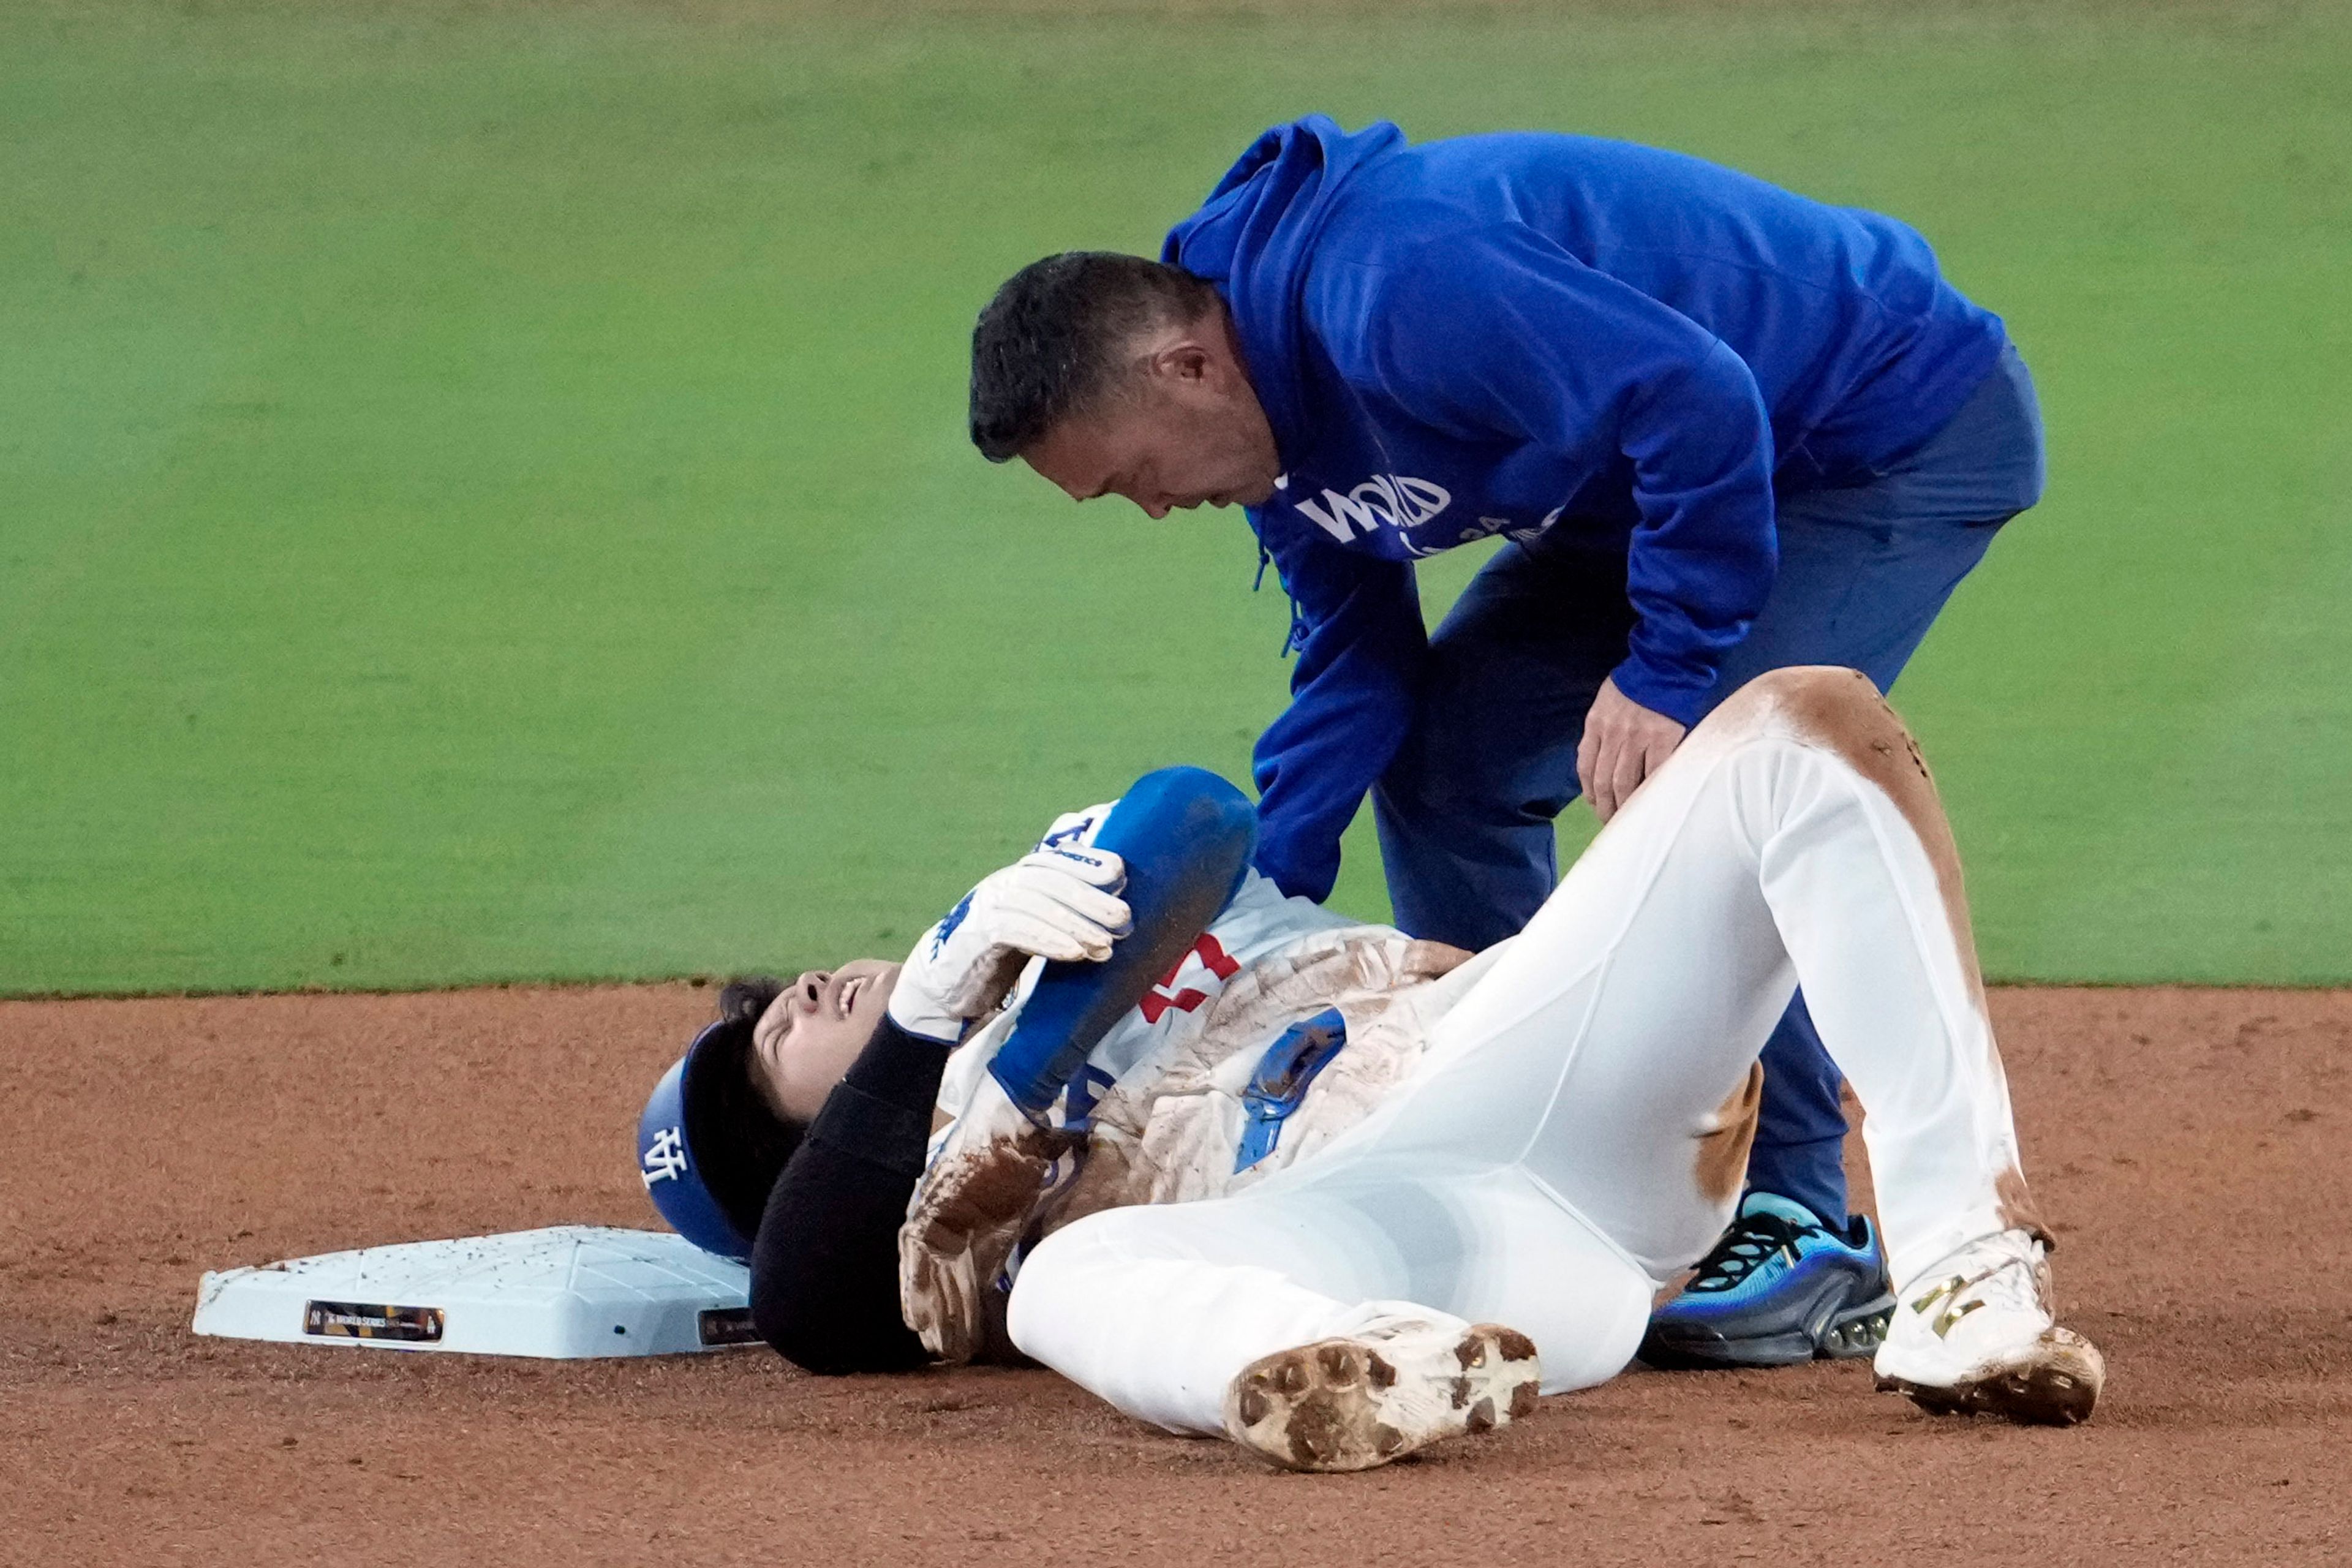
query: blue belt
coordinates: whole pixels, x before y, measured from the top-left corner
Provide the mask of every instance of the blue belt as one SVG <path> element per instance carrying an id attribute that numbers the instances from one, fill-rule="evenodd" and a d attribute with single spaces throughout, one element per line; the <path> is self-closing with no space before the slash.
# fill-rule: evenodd
<path id="1" fill-rule="evenodd" d="M 1246 1120 L 1236 1151 L 1234 1170 L 1237 1173 L 1261 1163 L 1276 1150 L 1284 1122 L 1299 1107 L 1312 1080 L 1346 1044 L 1346 1026 L 1341 1013 L 1334 1007 L 1291 1026 L 1264 1053 L 1243 1096 Z"/>

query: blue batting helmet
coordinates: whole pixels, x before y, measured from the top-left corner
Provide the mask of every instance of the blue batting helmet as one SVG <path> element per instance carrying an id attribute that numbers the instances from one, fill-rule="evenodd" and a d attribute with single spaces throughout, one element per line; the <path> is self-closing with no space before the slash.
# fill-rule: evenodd
<path id="1" fill-rule="evenodd" d="M 739 1261 L 748 1260 L 768 1196 L 805 1129 L 778 1117 L 752 1085 L 748 1068 L 753 1026 L 769 1000 L 782 988 L 774 982 L 730 984 L 721 994 L 721 1017 L 698 1032 L 682 1057 L 659 1079 L 639 1119 L 636 1142 L 638 1171 L 650 1200 L 673 1229 L 706 1251 Z"/>

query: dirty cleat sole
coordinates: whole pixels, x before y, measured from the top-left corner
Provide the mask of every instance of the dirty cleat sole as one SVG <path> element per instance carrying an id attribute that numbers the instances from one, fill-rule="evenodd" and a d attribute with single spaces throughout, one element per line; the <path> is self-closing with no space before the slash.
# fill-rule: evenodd
<path id="1" fill-rule="evenodd" d="M 1882 1373 L 1876 1381 L 1879 1390 L 1904 1394 L 1925 1410 L 1935 1415 L 1993 1415 L 2022 1425 L 2073 1426 L 2091 1416 L 2104 1386 L 2105 1360 L 2095 1346 L 2069 1329 L 2048 1328 L 2026 1354 L 1947 1384 L 1924 1384 Z"/>
<path id="2" fill-rule="evenodd" d="M 1490 1323 L 1462 1328 L 1408 1323 L 1387 1331 L 1324 1341 L 1276 1352 L 1249 1364 L 1228 1386 L 1223 1405 L 1224 1428 L 1232 1440 L 1279 1467 L 1301 1471 L 1355 1471 L 1379 1467 L 1444 1437 L 1490 1430 L 1533 1412 L 1542 1375 L 1536 1347 L 1525 1334 Z"/>

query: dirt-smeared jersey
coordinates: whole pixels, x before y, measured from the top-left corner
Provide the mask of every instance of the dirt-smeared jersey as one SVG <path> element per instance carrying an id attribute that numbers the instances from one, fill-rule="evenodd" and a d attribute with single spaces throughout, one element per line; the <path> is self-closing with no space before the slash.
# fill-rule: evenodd
<path id="1" fill-rule="evenodd" d="M 1041 1125 L 1022 1114 L 986 1070 L 1036 979 L 1034 964 L 1004 1012 L 957 1052 L 943 1084 L 929 1165 L 913 1197 L 900 1239 L 902 1310 L 930 1349 L 951 1361 L 969 1358 L 982 1342 L 991 1296 L 1000 1297 L 1022 1247 L 1085 1215 L 1125 1205 L 1191 1201 L 1232 1193 L 1319 1149 L 1363 1119 L 1419 1062 L 1429 1028 L 1484 964 L 1452 946 L 1412 940 L 1392 928 L 1350 921 L 1303 899 L 1287 899 L 1255 872 L 1200 941 L 1095 1047 L 1083 1072 Z"/>

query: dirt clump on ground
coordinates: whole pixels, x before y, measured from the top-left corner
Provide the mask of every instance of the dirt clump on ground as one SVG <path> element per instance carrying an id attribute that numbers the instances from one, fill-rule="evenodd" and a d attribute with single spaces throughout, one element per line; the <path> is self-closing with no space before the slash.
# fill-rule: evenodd
<path id="1" fill-rule="evenodd" d="M 801 1376 L 762 1348 L 673 1359 L 562 1363 L 198 1340 L 187 1329 L 201 1271 L 375 1243 L 573 1223 L 654 1226 L 629 1156 L 641 1096 L 714 1004 L 710 990 L 684 986 L 0 1005 L 0 1093 L 11 1131 L 0 1189 L 0 1563 L 761 1563 L 1475 1564 L 1633 1562 L 2323 1563 L 2352 1558 L 2344 1447 L 2351 1417 L 2352 994 L 2175 990 L 1998 990 L 1993 996 L 2035 1194 L 2061 1245 L 2054 1262 L 2068 1320 L 2105 1347 L 2112 1377 L 2092 1426 L 2053 1432 L 1927 1417 L 1850 1363 L 1752 1374 L 1631 1373 L 1599 1391 L 1546 1401 L 1530 1420 L 1360 1478 L 1276 1475 L 1226 1445 L 1148 1432 L 1044 1371 L 984 1370 L 829 1381 Z"/>

